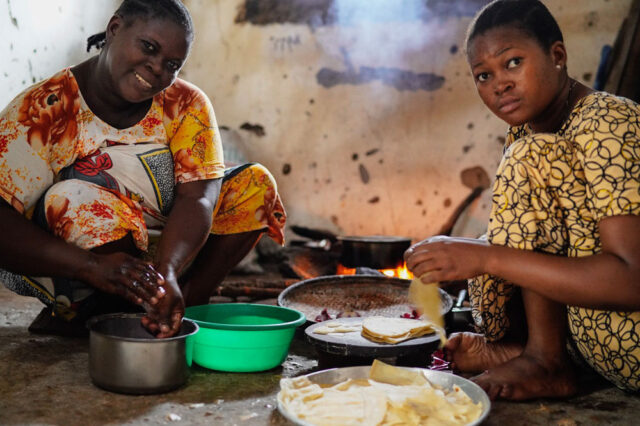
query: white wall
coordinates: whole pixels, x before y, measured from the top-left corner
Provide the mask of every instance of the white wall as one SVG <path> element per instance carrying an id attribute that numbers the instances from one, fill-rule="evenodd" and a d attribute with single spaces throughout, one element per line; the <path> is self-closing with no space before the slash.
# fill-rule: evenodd
<path id="1" fill-rule="evenodd" d="M 118 0 L 5 0 L 0 3 L 0 77 L 0 109 L 4 108 L 13 97 L 32 84 L 51 75 L 63 68 L 80 62 L 90 56 L 86 51 L 86 37 L 105 30 L 108 20 L 118 4 Z"/>
<path id="2" fill-rule="evenodd" d="M 393 9 L 398 4 L 418 6 L 421 2 L 397 2 L 390 0 L 333 0 L 336 24 L 312 27 L 303 23 L 258 25 L 234 22 L 245 0 L 186 0 L 196 21 L 196 42 L 182 75 L 205 90 L 212 99 L 231 160 L 241 158 L 262 162 L 274 172 L 290 218 L 288 223 L 331 230 L 341 234 L 395 234 L 419 239 L 436 233 L 471 190 L 461 183 L 461 171 L 480 166 L 492 178 L 500 157 L 506 125 L 492 116 L 478 98 L 461 48 L 469 16 L 417 19 L 422 9 Z M 90 56 L 84 50 L 86 37 L 102 30 L 119 0 L 6 0 L 0 4 L 0 102 L 3 108 L 20 90 L 40 79 Z M 545 2 L 559 20 L 568 46 L 570 75 L 592 85 L 603 44 L 612 43 L 632 0 L 549 0 Z M 416 74 L 431 73 L 445 77 L 444 85 L 436 90 L 399 90 L 377 78 L 365 84 L 339 84 L 330 87 L 317 73 L 326 68 L 345 75 L 350 66 L 356 75 L 363 67 L 392 68 Z M 481 199 L 472 206 L 455 233 L 474 236 L 484 229 L 490 203 L 487 190 Z M 245 123 L 263 126 L 264 135 L 240 128 Z M 376 6 L 384 6 L 395 18 L 376 15 Z M 368 15 L 364 20 L 340 18 Z M 305 3 L 309 5 L 328 3 L 324 0 Z M 460 4 L 472 4 L 471 0 L 460 0 Z"/>

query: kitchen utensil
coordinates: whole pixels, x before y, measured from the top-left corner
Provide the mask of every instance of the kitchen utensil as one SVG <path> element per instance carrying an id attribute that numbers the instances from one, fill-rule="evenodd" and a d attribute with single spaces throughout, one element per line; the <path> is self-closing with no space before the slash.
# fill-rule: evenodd
<path id="1" fill-rule="evenodd" d="M 148 332 L 140 323 L 143 314 L 119 314 L 98 315 L 87 322 L 90 332 L 89 368 L 91 378 L 94 384 L 109 391 L 130 394 L 152 394 L 166 392 L 182 386 L 187 381 L 193 346 L 193 337 L 199 329 L 193 321 L 183 320 L 179 333 L 171 338 L 158 339 Z"/>
<path id="2" fill-rule="evenodd" d="M 339 314 L 361 315 L 361 317 L 372 316 L 401 317 L 405 314 L 411 314 L 414 308 L 409 304 L 408 295 L 410 280 L 383 276 L 361 275 L 330 275 L 301 281 L 285 289 L 278 297 L 278 305 L 298 310 L 304 314 L 310 323 L 316 322 L 315 318 L 324 310 L 334 319 Z M 440 288 L 440 293 L 442 301 L 442 315 L 446 314 L 451 308 L 453 304 L 452 297 Z"/>
<path id="3" fill-rule="evenodd" d="M 195 337 L 193 359 L 198 365 L 214 370 L 240 372 L 251 372 L 268 370 L 281 364 L 285 359 L 296 328 L 306 322 L 303 314 L 293 309 L 276 306 L 253 304 L 230 303 L 194 306 L 186 309 L 185 316 L 201 327 Z"/>
<path id="4" fill-rule="evenodd" d="M 458 294 L 456 302 L 452 308 L 448 315 L 450 328 L 453 331 L 461 331 L 472 330 L 472 325 L 473 321 L 471 313 L 471 306 L 463 306 L 467 296 L 467 289 L 461 289 Z"/>
<path id="5" fill-rule="evenodd" d="M 362 266 L 377 269 L 382 269 L 395 268 L 404 264 L 404 252 L 411 246 L 411 240 L 408 238 L 393 236 L 342 236 L 337 238 L 341 245 L 341 253 L 339 261 L 341 265 L 350 268 L 360 267 Z"/>
<path id="6" fill-rule="evenodd" d="M 464 391 L 471 399 L 475 403 L 480 403 L 482 408 L 482 413 L 478 419 L 466 426 L 473 426 L 481 424 L 486 418 L 490 411 L 491 403 L 486 393 L 477 385 L 469 380 L 454 374 L 446 372 L 412 368 L 412 370 L 421 370 L 429 381 L 433 384 L 448 390 L 458 387 Z M 319 371 L 305 375 L 313 383 L 320 384 L 333 385 L 344 381 L 348 379 L 367 379 L 369 375 L 370 366 L 358 366 L 352 367 L 337 368 Z M 277 402 L 279 412 L 287 419 L 297 425 L 304 426 L 311 426 L 310 424 L 288 412 L 284 407 L 280 398 L 279 393 Z"/>
<path id="7" fill-rule="evenodd" d="M 374 358 L 402 357 L 420 353 L 427 355 L 439 347 L 440 337 L 435 333 L 411 339 L 395 344 L 376 343 L 363 337 L 359 331 L 337 334 L 317 334 L 313 332 L 325 324 L 321 322 L 311 325 L 305 329 L 305 334 L 309 342 L 321 353 L 349 357 Z M 363 317 L 339 318 L 340 323 L 350 327 L 362 325 Z"/>

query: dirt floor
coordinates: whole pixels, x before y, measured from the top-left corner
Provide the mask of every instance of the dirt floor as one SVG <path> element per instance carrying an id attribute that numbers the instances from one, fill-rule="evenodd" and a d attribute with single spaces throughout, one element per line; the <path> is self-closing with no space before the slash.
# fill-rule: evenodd
<path id="1" fill-rule="evenodd" d="M 318 356 L 302 337 L 295 337 L 288 357 L 281 367 L 262 373 L 221 373 L 194 366 L 187 384 L 180 389 L 165 394 L 149 396 L 127 396 L 101 390 L 92 384 L 88 369 L 88 340 L 37 335 L 28 333 L 27 327 L 43 306 L 37 300 L 15 295 L 0 285 L 0 425 L 144 425 L 186 424 L 253 425 L 289 425 L 288 421 L 277 411 L 276 400 L 280 378 L 295 376 L 318 370 Z M 582 394 L 567 401 L 542 400 L 524 403 L 495 402 L 485 425 L 629 425 L 638 424 L 640 401 L 637 396 L 630 395 L 598 381 L 591 381 L 582 388 Z"/>

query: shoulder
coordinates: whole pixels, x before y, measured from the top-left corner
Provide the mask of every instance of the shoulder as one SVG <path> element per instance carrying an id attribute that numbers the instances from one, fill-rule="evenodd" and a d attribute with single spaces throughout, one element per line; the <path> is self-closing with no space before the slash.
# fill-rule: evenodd
<path id="1" fill-rule="evenodd" d="M 628 138 L 629 134 L 636 133 L 640 130 L 640 109 L 638 104 L 629 99 L 604 92 L 593 92 L 580 100 L 575 106 L 563 135 L 576 142 L 585 149 L 589 147 L 593 148 L 605 142 L 612 143 Z"/>
<path id="2" fill-rule="evenodd" d="M 43 106 L 52 104 L 60 100 L 64 97 L 68 100 L 77 98 L 79 94 L 78 87 L 70 68 L 66 68 L 57 72 L 51 76 L 36 83 L 26 88 L 11 101 L 10 105 L 18 103 L 23 104 L 25 100 L 30 100 Z"/>
<path id="3" fill-rule="evenodd" d="M 632 100 L 605 92 L 594 92 L 584 97 L 576 106 L 575 109 L 579 118 L 584 119 L 590 119 L 609 116 L 636 117 L 640 117 L 640 106 Z"/>
<path id="4" fill-rule="evenodd" d="M 189 112 L 194 113 L 198 113 L 213 114 L 213 109 L 210 101 L 207 95 L 200 88 L 193 84 L 184 80 L 177 78 L 174 83 L 158 95 L 160 103 L 161 103 L 165 114 L 171 121 Z"/>
<path id="5" fill-rule="evenodd" d="M 68 121 L 79 112 L 81 105 L 80 93 L 76 80 L 68 67 L 49 77 L 29 87 L 13 99 L 3 112 L 1 117 L 10 120 L 14 120 L 21 124 L 28 126 L 40 126 L 53 125 L 60 120 Z"/>
<path id="6" fill-rule="evenodd" d="M 209 99 L 202 89 L 201 89 L 194 84 L 182 79 L 177 78 L 171 86 L 170 86 L 163 92 L 165 100 L 170 99 L 189 99 L 193 102 L 205 102 L 210 103 Z"/>

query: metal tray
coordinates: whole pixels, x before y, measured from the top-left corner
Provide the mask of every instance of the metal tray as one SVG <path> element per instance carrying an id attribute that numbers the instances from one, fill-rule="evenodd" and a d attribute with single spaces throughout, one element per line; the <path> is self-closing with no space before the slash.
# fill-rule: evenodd
<path id="1" fill-rule="evenodd" d="M 278 296 L 278 305 L 298 310 L 304 314 L 309 322 L 316 323 L 315 318 L 325 308 L 334 319 L 338 313 L 348 311 L 356 311 L 361 317 L 372 316 L 399 317 L 406 313 L 410 313 L 414 308 L 408 302 L 408 290 L 411 280 L 369 275 L 334 275 L 320 277 L 302 281 L 287 288 Z M 441 311 L 443 315 L 450 311 L 453 305 L 452 297 L 440 288 L 440 293 L 442 302 Z"/>
<path id="2" fill-rule="evenodd" d="M 449 390 L 458 385 L 472 400 L 475 403 L 481 402 L 482 412 L 478 419 L 466 426 L 473 426 L 481 424 L 486 418 L 490 412 L 491 404 L 489 397 L 479 386 L 469 380 L 451 373 L 415 368 L 407 368 L 411 370 L 420 370 L 430 382 Z M 323 370 L 305 375 L 311 381 L 318 384 L 327 384 L 331 385 L 339 383 L 348 379 L 366 379 L 369 375 L 370 366 L 358 366 Z M 280 392 L 276 398 L 279 412 L 290 421 L 297 425 L 304 426 L 314 426 L 311 424 L 299 419 L 287 411 L 282 404 Z"/>
<path id="3" fill-rule="evenodd" d="M 394 344 L 373 342 L 362 336 L 360 331 L 338 334 L 317 334 L 313 331 L 325 323 L 318 322 L 304 329 L 307 339 L 318 351 L 334 355 L 379 358 L 405 356 L 419 353 L 423 353 L 426 361 L 429 354 L 439 347 L 440 340 L 439 335 L 433 333 Z M 361 326 L 363 318 L 342 318 L 331 321 L 339 322 L 348 326 Z"/>

